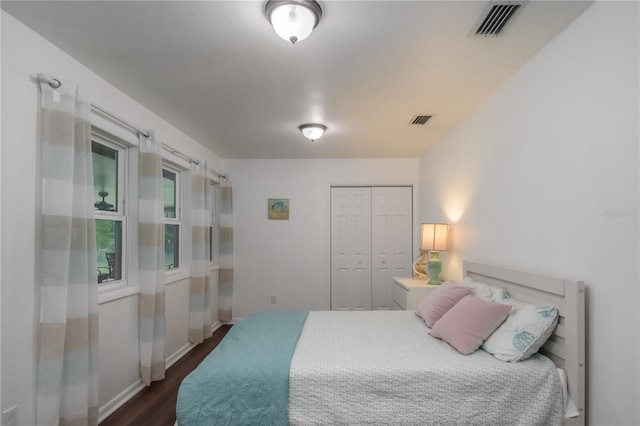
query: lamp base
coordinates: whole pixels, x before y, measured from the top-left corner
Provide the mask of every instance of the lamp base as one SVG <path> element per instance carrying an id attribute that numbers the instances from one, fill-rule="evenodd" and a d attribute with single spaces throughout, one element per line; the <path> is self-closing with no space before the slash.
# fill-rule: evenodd
<path id="1" fill-rule="evenodd" d="M 413 278 L 417 280 L 427 280 L 426 270 L 427 262 L 426 255 L 427 251 L 421 249 L 418 257 L 414 260 L 413 265 Z"/>
<path id="2" fill-rule="evenodd" d="M 442 263 L 439 257 L 440 252 L 435 250 L 430 252 L 431 256 L 427 262 L 427 266 L 429 279 L 428 284 L 435 285 L 440 285 L 442 282 L 439 277 L 442 267 Z"/>

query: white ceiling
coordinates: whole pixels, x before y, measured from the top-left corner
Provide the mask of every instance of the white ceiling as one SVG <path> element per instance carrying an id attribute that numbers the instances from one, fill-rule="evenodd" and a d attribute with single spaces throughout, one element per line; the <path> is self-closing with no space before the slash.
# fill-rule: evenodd
<path id="1" fill-rule="evenodd" d="M 418 157 L 474 109 L 538 51 L 590 5 L 590 1 L 529 1 L 501 37 L 481 38 L 468 36 L 487 6 L 488 1 L 320 1 L 325 16 L 309 38 L 293 46 L 277 36 L 264 16 L 264 2 L 256 1 L 2 1 L 2 8 L 175 126 L 224 158 L 341 158 Z M 305 140 L 296 127 L 307 122 L 320 122 L 329 128 L 324 137 L 312 144 Z M 415 114 L 434 114 L 425 126 L 408 125 Z"/>

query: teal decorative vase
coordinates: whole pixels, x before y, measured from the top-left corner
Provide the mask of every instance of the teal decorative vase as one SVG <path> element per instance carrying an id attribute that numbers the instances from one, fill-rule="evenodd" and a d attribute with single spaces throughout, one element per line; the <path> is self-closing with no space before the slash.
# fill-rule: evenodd
<path id="1" fill-rule="evenodd" d="M 430 252 L 431 256 L 427 263 L 427 267 L 429 279 L 428 284 L 436 285 L 440 285 L 442 281 L 440 280 L 439 276 L 441 272 L 442 267 L 442 263 L 439 257 L 440 252 L 435 250 Z"/>

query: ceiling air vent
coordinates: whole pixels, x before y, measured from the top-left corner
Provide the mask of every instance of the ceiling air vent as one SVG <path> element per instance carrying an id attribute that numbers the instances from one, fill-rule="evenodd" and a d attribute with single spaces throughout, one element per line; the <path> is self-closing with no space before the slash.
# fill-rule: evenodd
<path id="1" fill-rule="evenodd" d="M 410 125 L 423 125 L 433 116 L 427 115 L 416 115 L 411 121 Z"/>
<path id="2" fill-rule="evenodd" d="M 483 14 L 475 25 L 471 35 L 480 37 L 497 36 L 502 35 L 507 26 L 518 12 L 524 4 L 524 2 L 490 2 L 485 9 Z"/>

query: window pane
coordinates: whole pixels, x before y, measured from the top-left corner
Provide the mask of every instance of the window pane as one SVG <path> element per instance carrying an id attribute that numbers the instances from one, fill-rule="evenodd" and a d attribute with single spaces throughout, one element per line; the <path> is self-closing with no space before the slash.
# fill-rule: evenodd
<path id="1" fill-rule="evenodd" d="M 94 205 L 97 210 L 108 211 L 117 211 L 118 207 L 117 201 L 118 197 L 117 191 L 118 185 L 118 151 L 94 141 L 92 141 L 93 174 L 94 176 Z"/>
<path id="2" fill-rule="evenodd" d="M 118 221 L 96 219 L 96 232 L 97 254 L 98 276 L 98 283 L 105 283 L 111 281 L 122 280 L 122 223 Z"/>
<path id="3" fill-rule="evenodd" d="M 176 175 L 177 174 L 163 168 L 163 181 L 164 203 L 164 216 L 167 218 L 176 218 Z"/>
<path id="4" fill-rule="evenodd" d="M 165 269 L 173 269 L 179 267 L 179 225 L 165 225 Z"/>

